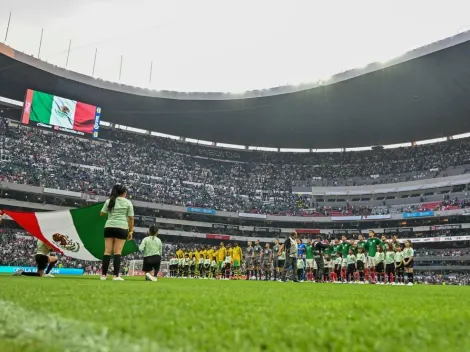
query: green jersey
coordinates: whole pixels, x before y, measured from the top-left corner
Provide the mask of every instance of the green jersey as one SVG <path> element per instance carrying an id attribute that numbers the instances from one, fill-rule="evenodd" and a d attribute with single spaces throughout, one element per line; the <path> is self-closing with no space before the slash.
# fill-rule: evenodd
<path id="1" fill-rule="evenodd" d="M 331 256 L 336 256 L 337 251 L 338 252 L 341 252 L 341 244 L 334 244 L 330 246 L 331 250 Z"/>
<path id="2" fill-rule="evenodd" d="M 361 261 L 361 262 L 365 263 L 365 254 L 363 253 L 358 253 L 356 257 L 357 259 L 357 261 Z"/>
<path id="3" fill-rule="evenodd" d="M 388 242 L 382 242 L 381 246 L 384 252 L 387 252 Z"/>
<path id="4" fill-rule="evenodd" d="M 356 256 L 354 255 L 347 255 L 346 260 L 346 264 L 348 265 L 357 263 L 356 262 Z"/>
<path id="5" fill-rule="evenodd" d="M 395 262 L 395 252 L 391 251 L 387 251 L 385 255 L 385 264 L 394 264 Z"/>
<path id="6" fill-rule="evenodd" d="M 286 258 L 285 252 L 284 249 L 278 257 L 278 260 L 285 260 Z"/>
<path id="7" fill-rule="evenodd" d="M 306 259 L 313 259 L 314 257 L 313 248 L 312 246 L 307 244 L 306 247 Z"/>
<path id="8" fill-rule="evenodd" d="M 297 262 L 297 269 L 303 269 L 304 267 L 304 263 L 303 259 L 298 259 Z"/>
<path id="9" fill-rule="evenodd" d="M 406 260 L 407 259 L 411 257 L 413 257 L 414 253 L 413 249 L 411 247 L 407 248 L 405 247 L 403 250 L 403 256 Z"/>
<path id="10" fill-rule="evenodd" d="M 367 240 L 367 244 L 368 254 L 370 257 L 375 257 L 375 255 L 377 251 L 377 246 L 380 245 L 381 245 L 382 241 L 379 239 L 375 237 L 374 238 L 370 238 Z"/>
<path id="11" fill-rule="evenodd" d="M 368 252 L 366 250 L 367 245 L 366 241 L 358 241 L 357 244 L 357 249 L 361 248 L 363 249 L 363 253 L 364 253 Z"/>
<path id="12" fill-rule="evenodd" d="M 332 252 L 331 246 L 328 247 L 323 250 L 324 255 L 328 256 L 329 258 L 331 255 L 331 250 Z"/>
<path id="13" fill-rule="evenodd" d="M 403 252 L 396 252 L 395 255 L 395 262 L 400 263 L 403 261 Z"/>
<path id="14" fill-rule="evenodd" d="M 109 199 L 105 202 L 101 211 L 103 213 L 109 214 L 107 220 L 105 224 L 105 228 L 117 228 L 128 229 L 128 218 L 134 216 L 134 209 L 132 203 L 127 199 L 123 197 L 117 197 L 114 208 L 110 212 L 108 209 Z"/>
<path id="15" fill-rule="evenodd" d="M 161 239 L 155 236 L 149 236 L 145 238 L 144 238 L 142 242 L 139 247 L 140 251 L 143 252 L 143 256 L 145 257 L 157 255 L 161 256 L 162 254 L 162 244 Z"/>
<path id="16" fill-rule="evenodd" d="M 342 243 L 341 244 L 341 252 L 343 256 L 343 258 L 346 258 L 348 255 L 350 247 L 351 249 L 351 244 L 348 242 L 344 242 Z"/>
<path id="17" fill-rule="evenodd" d="M 37 242 L 37 254 L 42 255 L 48 256 L 51 250 L 50 249 L 46 244 L 38 239 Z"/>
<path id="18" fill-rule="evenodd" d="M 376 252 L 374 259 L 375 257 L 375 263 L 376 265 L 383 262 L 385 258 L 385 254 L 382 252 Z"/>

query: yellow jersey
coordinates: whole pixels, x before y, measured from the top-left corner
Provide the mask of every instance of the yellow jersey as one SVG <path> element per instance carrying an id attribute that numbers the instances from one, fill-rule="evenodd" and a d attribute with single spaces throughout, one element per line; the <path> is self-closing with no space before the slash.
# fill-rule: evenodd
<path id="1" fill-rule="evenodd" d="M 224 247 L 220 247 L 218 251 L 218 260 L 220 261 L 224 261 L 226 256 L 226 248 Z"/>
<path id="2" fill-rule="evenodd" d="M 200 253 L 197 251 L 196 250 L 193 254 L 195 255 L 196 259 L 197 263 L 198 262 L 200 257 Z"/>
<path id="3" fill-rule="evenodd" d="M 242 256 L 242 252 L 241 247 L 237 246 L 233 248 L 232 258 L 235 260 L 236 260 L 240 261 Z"/>
<path id="4" fill-rule="evenodd" d="M 201 254 L 205 260 L 207 255 L 207 250 L 202 250 L 204 251 L 200 252 L 200 256 Z"/>
<path id="5" fill-rule="evenodd" d="M 176 255 L 178 258 L 184 254 L 182 250 L 180 249 L 179 248 L 176 252 Z"/>

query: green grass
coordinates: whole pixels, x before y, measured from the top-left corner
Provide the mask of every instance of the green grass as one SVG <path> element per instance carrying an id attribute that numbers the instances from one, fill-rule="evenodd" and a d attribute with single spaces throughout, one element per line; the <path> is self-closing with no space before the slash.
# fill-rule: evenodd
<path id="1" fill-rule="evenodd" d="M 167 351 L 237 351 L 241 352 L 274 351 L 470 351 L 470 288 L 451 286 L 420 286 L 408 287 L 364 285 L 300 284 L 295 283 L 161 279 L 158 283 L 145 282 L 140 278 L 132 278 L 122 282 L 100 282 L 97 277 L 58 277 L 54 279 L 0 276 L 0 348 L 2 352 L 25 351 Z"/>

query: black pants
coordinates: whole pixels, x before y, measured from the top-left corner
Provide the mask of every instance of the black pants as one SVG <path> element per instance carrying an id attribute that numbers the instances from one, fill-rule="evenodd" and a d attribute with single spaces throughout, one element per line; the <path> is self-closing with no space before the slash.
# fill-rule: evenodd
<path id="1" fill-rule="evenodd" d="M 157 276 L 160 269 L 161 261 L 161 256 L 159 255 L 153 255 L 155 256 L 150 256 L 144 257 L 143 264 L 143 271 L 147 273 L 152 271 L 153 269 L 154 271 L 154 276 Z"/>
<path id="2" fill-rule="evenodd" d="M 354 281 L 354 272 L 356 271 L 356 267 L 355 264 L 349 264 L 347 267 L 347 281 Z"/>
<path id="3" fill-rule="evenodd" d="M 315 261 L 317 265 L 317 269 L 315 277 L 316 275 L 317 280 L 322 280 L 322 279 L 324 275 L 324 261 L 323 256 L 315 256 Z"/>

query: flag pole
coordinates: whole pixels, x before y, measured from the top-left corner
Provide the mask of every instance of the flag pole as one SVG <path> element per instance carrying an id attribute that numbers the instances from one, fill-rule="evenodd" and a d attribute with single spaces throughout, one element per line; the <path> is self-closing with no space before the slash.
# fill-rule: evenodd
<path id="1" fill-rule="evenodd" d="M 42 27 L 40 41 L 39 45 L 38 54 L 37 58 L 38 58 L 39 60 L 41 51 L 43 36 L 43 29 Z"/>
<path id="2" fill-rule="evenodd" d="M 69 44 L 67 56 L 66 63 L 65 67 L 67 68 L 68 66 L 69 58 L 71 47 L 71 42 L 72 42 L 70 39 Z"/>
<path id="3" fill-rule="evenodd" d="M 5 44 L 7 41 L 9 30 L 11 20 L 11 16 L 12 14 L 10 11 L 7 27 L 5 37 Z"/>
<path id="4" fill-rule="evenodd" d="M 150 70 L 149 80 L 149 84 L 151 83 L 152 77 L 153 65 L 153 61 L 151 61 Z"/>
<path id="5" fill-rule="evenodd" d="M 93 66 L 92 77 L 94 77 L 95 69 L 96 62 L 98 49 L 96 47 L 95 53 Z"/>
<path id="6" fill-rule="evenodd" d="M 120 69 L 119 74 L 119 82 L 121 79 L 122 68 L 123 60 L 123 55 L 121 55 Z"/>

